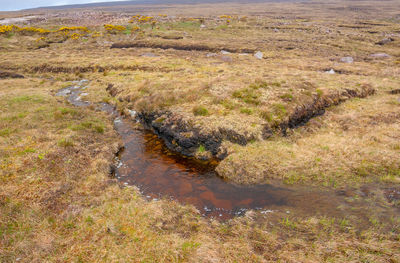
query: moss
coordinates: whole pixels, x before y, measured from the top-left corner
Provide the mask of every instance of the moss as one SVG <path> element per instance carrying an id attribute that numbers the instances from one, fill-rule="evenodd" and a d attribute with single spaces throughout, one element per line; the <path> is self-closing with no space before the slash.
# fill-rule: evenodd
<path id="1" fill-rule="evenodd" d="M 205 146 L 204 145 L 200 145 L 198 149 L 199 154 L 200 153 L 204 153 L 206 150 Z"/>

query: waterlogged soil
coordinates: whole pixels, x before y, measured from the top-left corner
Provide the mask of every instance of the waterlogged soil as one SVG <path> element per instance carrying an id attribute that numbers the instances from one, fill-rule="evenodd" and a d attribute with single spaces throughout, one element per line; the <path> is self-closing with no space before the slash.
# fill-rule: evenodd
<path id="1" fill-rule="evenodd" d="M 367 201 L 369 191 L 357 190 L 337 191 L 315 187 L 303 186 L 290 187 L 282 184 L 244 185 L 238 185 L 218 177 L 214 171 L 217 164 L 211 162 L 205 163 L 170 151 L 158 136 L 147 130 L 130 117 L 120 115 L 111 105 L 103 103 L 98 105 L 99 110 L 106 111 L 113 117 L 115 129 L 121 137 L 123 142 L 123 147 L 116 158 L 116 164 L 113 170 L 116 178 L 125 186 L 137 186 L 145 197 L 152 200 L 156 200 L 160 198 L 171 198 L 185 204 L 192 204 L 204 215 L 224 219 L 243 214 L 250 209 L 260 210 L 264 214 L 276 212 L 299 215 L 299 216 L 322 215 L 341 218 L 352 216 L 363 217 L 367 220 L 371 204 Z M 84 80 L 74 83 L 74 85 L 57 91 L 57 96 L 65 96 L 70 103 L 76 106 L 87 106 L 91 103 L 81 99 L 86 90 L 88 82 Z M 389 217 L 393 211 L 389 209 L 380 209 L 377 204 L 373 209 L 383 217 Z"/>

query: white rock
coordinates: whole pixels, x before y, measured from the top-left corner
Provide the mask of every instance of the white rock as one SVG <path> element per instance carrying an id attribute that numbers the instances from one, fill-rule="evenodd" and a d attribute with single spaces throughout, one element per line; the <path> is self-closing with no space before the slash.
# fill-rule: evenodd
<path id="1" fill-rule="evenodd" d="M 200 28 L 206 28 L 206 27 L 203 23 L 202 25 L 201 23 Z"/>
<path id="2" fill-rule="evenodd" d="M 223 50 L 222 49 L 221 54 L 225 55 L 230 54 L 232 54 L 230 52 Z"/>
<path id="3" fill-rule="evenodd" d="M 328 70 L 330 71 L 325 71 L 325 73 L 330 74 L 335 74 L 336 72 L 332 69 Z"/>
<path id="4" fill-rule="evenodd" d="M 129 110 L 128 108 L 128 111 L 132 118 L 136 118 L 137 114 L 137 112 L 133 110 Z"/>
<path id="5" fill-rule="evenodd" d="M 254 58 L 255 57 L 258 59 L 262 59 L 263 57 L 263 53 L 259 51 L 258 51 L 254 54 Z"/>
<path id="6" fill-rule="evenodd" d="M 342 57 L 340 60 L 341 62 L 346 63 L 353 63 L 354 61 L 353 57 Z"/>
<path id="7" fill-rule="evenodd" d="M 385 53 L 377 53 L 369 55 L 374 58 L 387 58 L 391 57 L 391 56 Z"/>

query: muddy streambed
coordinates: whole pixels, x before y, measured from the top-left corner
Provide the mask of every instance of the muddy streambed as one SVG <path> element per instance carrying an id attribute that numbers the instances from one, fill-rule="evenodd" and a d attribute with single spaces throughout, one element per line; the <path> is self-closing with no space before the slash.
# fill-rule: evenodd
<path id="1" fill-rule="evenodd" d="M 217 176 L 214 171 L 215 165 L 202 163 L 169 150 L 158 136 L 136 124 L 130 117 L 122 116 L 110 105 L 104 103 L 97 105 L 99 110 L 105 111 L 113 116 L 115 129 L 121 137 L 123 142 L 123 148 L 118 155 L 114 171 L 116 177 L 124 186 L 137 186 L 145 197 L 153 200 L 165 197 L 174 199 L 182 203 L 194 205 L 203 215 L 221 218 L 230 218 L 236 215 L 241 215 L 250 209 L 261 210 L 261 213 L 270 213 L 276 211 L 287 213 L 293 213 L 297 215 L 325 215 L 343 218 L 354 212 L 361 213 L 358 209 L 354 209 L 354 199 L 350 204 L 344 192 L 330 190 L 312 187 L 301 186 L 291 187 L 283 185 L 275 185 L 269 184 L 248 186 L 238 185 L 228 182 Z M 89 106 L 90 102 L 84 100 L 88 82 L 84 80 L 74 82 L 74 85 L 57 91 L 56 96 L 64 96 L 72 104 L 76 106 Z M 363 195 L 363 191 L 358 194 Z"/>

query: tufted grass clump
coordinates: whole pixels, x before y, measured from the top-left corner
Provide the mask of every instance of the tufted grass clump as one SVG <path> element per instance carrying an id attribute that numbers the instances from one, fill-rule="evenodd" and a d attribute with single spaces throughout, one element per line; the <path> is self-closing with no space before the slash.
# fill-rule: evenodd
<path id="1" fill-rule="evenodd" d="M 104 125 L 104 124 L 98 121 L 94 120 L 95 121 L 87 121 L 81 122 L 81 123 L 76 125 L 72 125 L 70 128 L 71 130 L 76 131 L 91 130 L 98 133 L 104 133 L 105 130 Z"/>
<path id="2" fill-rule="evenodd" d="M 72 147 L 74 144 L 73 140 L 70 138 L 64 138 L 58 141 L 58 146 L 66 148 L 67 147 Z"/>
<path id="3" fill-rule="evenodd" d="M 196 116 L 205 116 L 209 115 L 209 111 L 203 106 L 195 106 L 193 109 L 193 114 Z"/>
<path id="4" fill-rule="evenodd" d="M 249 88 L 245 88 L 238 90 L 234 91 L 232 95 L 235 98 L 239 99 L 248 104 L 258 105 L 261 103 L 260 99 L 259 99 L 261 95 L 257 88 L 251 87 L 247 87 Z"/>
<path id="5" fill-rule="evenodd" d="M 253 110 L 249 108 L 242 108 L 241 107 L 240 112 L 244 114 L 251 115 L 253 114 Z"/>

